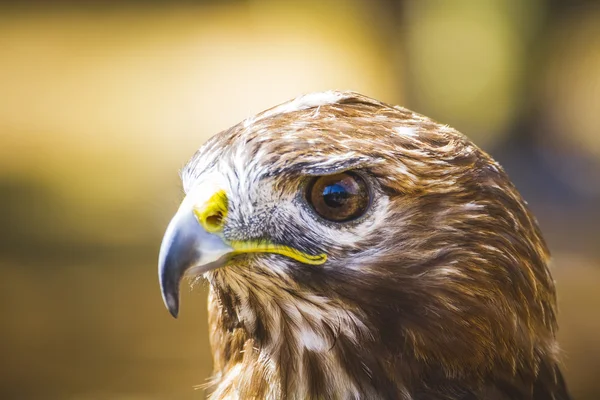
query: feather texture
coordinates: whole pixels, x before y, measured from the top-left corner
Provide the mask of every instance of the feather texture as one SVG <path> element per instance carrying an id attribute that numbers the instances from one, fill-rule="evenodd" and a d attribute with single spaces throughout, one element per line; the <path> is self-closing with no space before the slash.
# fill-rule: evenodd
<path id="1" fill-rule="evenodd" d="M 305 96 L 264 112 L 212 137 L 196 154 L 181 173 L 186 192 L 208 180 L 219 181 L 230 201 L 222 235 L 229 240 L 271 240 L 313 254 L 327 253 L 328 261 L 322 266 L 306 265 L 278 255 L 245 255 L 234 258 L 226 267 L 204 274 L 210 284 L 209 319 L 215 374 L 211 381 L 213 399 L 473 399 L 569 399 L 558 364 L 555 287 L 548 267 L 549 253 L 535 219 L 501 167 L 458 131 L 400 107 L 394 107 L 352 92 L 330 92 Z M 311 210 L 302 194 L 308 177 L 331 174 L 346 170 L 361 171 L 371 187 L 373 201 L 365 215 L 354 221 L 338 225 L 321 219 Z"/>

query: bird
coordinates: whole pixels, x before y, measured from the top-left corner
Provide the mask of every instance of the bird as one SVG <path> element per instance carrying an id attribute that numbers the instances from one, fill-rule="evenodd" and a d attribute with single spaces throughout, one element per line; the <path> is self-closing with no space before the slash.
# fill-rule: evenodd
<path id="1" fill-rule="evenodd" d="M 350 91 L 329 91 L 305 94 L 246 119 L 207 140 L 180 172 L 185 196 L 165 231 L 158 258 L 159 280 L 164 303 L 173 316 L 178 316 L 180 283 L 185 278 L 208 282 L 209 338 L 215 372 L 207 383 L 210 399 L 288 399 L 519 400 L 570 400 L 561 369 L 555 284 L 549 268 L 550 254 L 534 216 L 500 164 L 460 132 L 415 112 Z"/>

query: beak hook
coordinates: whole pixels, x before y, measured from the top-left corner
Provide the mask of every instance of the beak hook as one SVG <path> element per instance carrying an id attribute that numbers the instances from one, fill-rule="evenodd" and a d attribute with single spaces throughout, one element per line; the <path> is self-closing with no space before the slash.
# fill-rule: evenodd
<path id="1" fill-rule="evenodd" d="M 177 318 L 179 310 L 179 303 L 180 283 L 187 271 L 193 268 L 195 273 L 203 273 L 221 266 L 227 261 L 225 255 L 234 250 L 217 235 L 206 231 L 198 221 L 192 210 L 182 206 L 172 219 L 165 233 L 160 249 L 158 266 L 159 280 L 163 300 L 166 307 L 173 317 Z"/>

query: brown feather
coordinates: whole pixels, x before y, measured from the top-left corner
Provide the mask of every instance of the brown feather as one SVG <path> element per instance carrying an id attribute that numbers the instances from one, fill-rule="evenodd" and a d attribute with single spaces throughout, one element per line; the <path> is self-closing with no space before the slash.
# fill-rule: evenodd
<path id="1" fill-rule="evenodd" d="M 336 101 L 303 107 L 302 102 L 288 103 L 255 116 L 213 137 L 194 157 L 182 173 L 187 190 L 209 173 L 217 171 L 232 182 L 232 196 L 224 234 L 230 241 L 269 238 L 307 251 L 327 253 L 329 261 L 323 266 L 302 265 L 274 255 L 240 256 L 223 268 L 206 274 L 212 288 L 209 302 L 211 339 L 215 369 L 213 398 L 275 398 L 526 399 L 568 399 L 558 364 L 555 286 L 548 268 L 549 252 L 534 217 L 502 168 L 489 156 L 457 131 L 403 108 L 390 106 L 355 93 L 336 93 Z M 294 199 L 307 176 L 327 174 L 344 169 L 362 170 L 373 180 L 378 196 L 373 214 L 364 221 L 343 229 L 317 224 L 316 220 L 299 227 L 297 214 L 270 198 Z M 253 204 L 254 214 L 248 215 L 248 204 Z"/>

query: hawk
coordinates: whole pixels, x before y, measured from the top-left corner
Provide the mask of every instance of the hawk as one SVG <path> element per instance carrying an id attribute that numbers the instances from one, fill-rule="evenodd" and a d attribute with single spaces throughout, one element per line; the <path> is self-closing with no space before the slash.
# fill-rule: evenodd
<path id="1" fill-rule="evenodd" d="M 534 217 L 500 165 L 456 130 L 401 107 L 392 106 L 353 92 L 330 91 L 305 95 L 258 114 L 214 136 L 199 149 L 181 173 L 186 196 L 165 232 L 159 255 L 159 277 L 164 303 L 175 318 L 179 311 L 179 284 L 184 276 L 203 277 L 209 282 L 209 320 L 214 369 L 211 399 L 402 399 L 406 400 L 509 399 L 569 399 L 557 360 L 558 356 L 555 287 L 548 267 L 549 253 Z"/>

